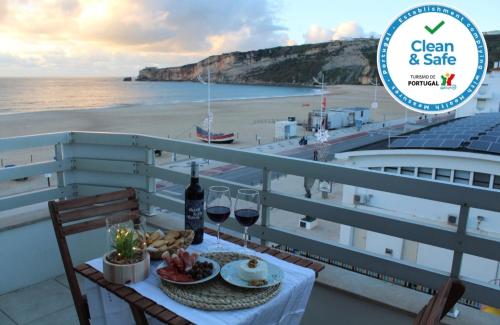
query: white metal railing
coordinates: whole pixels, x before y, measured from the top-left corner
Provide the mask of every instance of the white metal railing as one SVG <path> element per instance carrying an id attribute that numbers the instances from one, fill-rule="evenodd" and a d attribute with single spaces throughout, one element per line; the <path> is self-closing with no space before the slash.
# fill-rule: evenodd
<path id="1" fill-rule="evenodd" d="M 55 160 L 0 169 L 0 181 L 9 180 L 48 173 L 58 173 L 58 187 L 4 197 L 0 197 L 0 211 L 11 209 L 59 198 L 86 196 L 129 186 L 136 189 L 143 211 L 155 206 L 184 214 L 184 201 L 156 192 L 155 181 L 159 179 L 181 184 L 189 183 L 189 174 L 157 166 L 154 159 L 154 150 L 160 150 L 262 169 L 263 185 L 259 187 L 263 202 L 262 224 L 253 226 L 249 232 L 264 241 L 282 244 L 320 256 L 333 259 L 432 288 L 438 288 L 448 276 L 460 277 L 467 286 L 465 297 L 500 308 L 500 288 L 490 284 L 459 276 L 463 253 L 500 261 L 500 241 L 466 232 L 466 226 L 470 207 L 500 212 L 500 191 L 472 187 L 464 185 L 443 183 L 326 163 L 182 141 L 142 135 L 86 132 L 63 132 L 50 134 L 0 139 L 0 152 L 53 145 Z M 381 213 L 361 210 L 333 202 L 321 201 L 273 191 L 271 187 L 270 176 L 271 171 L 318 179 L 459 205 L 460 211 L 457 230 L 453 231 L 443 227 L 402 219 Z M 449 274 L 404 261 L 397 260 L 347 246 L 304 237 L 269 225 L 267 219 L 271 207 L 311 216 L 330 221 L 448 249 L 454 252 L 452 267 Z M 229 186 L 234 197 L 237 189 L 247 185 L 212 177 L 200 177 L 202 186 L 221 185 Z M 240 232 L 242 228 L 231 218 L 224 226 Z"/>

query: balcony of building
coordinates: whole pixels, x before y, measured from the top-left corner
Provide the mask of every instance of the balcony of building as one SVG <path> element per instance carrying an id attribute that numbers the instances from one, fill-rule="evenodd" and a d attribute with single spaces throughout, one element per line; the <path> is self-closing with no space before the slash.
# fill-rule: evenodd
<path id="1" fill-rule="evenodd" d="M 71 324 L 77 321 L 62 267 L 60 257 L 47 208 L 47 200 L 87 196 L 132 186 L 137 192 L 141 207 L 149 227 L 176 228 L 183 227 L 184 202 L 181 190 L 189 180 L 187 159 L 199 159 L 203 166 L 200 179 L 202 186 L 222 185 L 230 187 L 233 196 L 238 188 L 257 188 L 260 192 L 263 204 L 260 222 L 249 229 L 253 240 L 324 262 L 326 267 L 317 279 L 303 320 L 304 324 L 328 323 L 343 324 L 410 324 L 415 315 L 431 298 L 422 288 L 436 289 L 450 276 L 460 278 L 466 287 L 463 303 L 456 306 L 460 313 L 458 318 L 446 317 L 443 322 L 449 324 L 498 324 L 498 317 L 479 310 L 482 305 L 500 307 L 500 286 L 465 276 L 460 272 L 463 256 L 467 254 L 495 261 L 500 261 L 500 240 L 467 230 L 468 209 L 475 208 L 499 212 L 500 192 L 496 190 L 408 177 L 400 175 L 250 151 L 141 135 L 77 132 L 62 132 L 49 134 L 0 139 L 0 156 L 14 166 L 0 168 L 0 257 L 2 261 L 0 291 L 0 324 Z M 304 179 L 317 179 L 452 204 L 460 207 L 456 228 L 405 219 L 375 211 L 368 211 L 345 205 L 338 199 L 305 198 L 303 194 Z M 339 244 L 339 224 L 346 225 L 442 248 L 453 252 L 452 267 L 446 272 L 341 244 Z M 103 253 L 105 236 L 97 231 L 72 239 L 75 263 L 84 262 Z M 328 226 L 321 232 L 312 233 L 298 227 L 298 220 L 305 215 L 313 216 Z M 8 154 L 35 152 L 38 158 L 29 163 L 7 159 Z M 243 229 L 231 217 L 223 226 L 226 232 L 238 236 Z M 282 175 L 293 175 L 294 182 L 279 182 Z"/>

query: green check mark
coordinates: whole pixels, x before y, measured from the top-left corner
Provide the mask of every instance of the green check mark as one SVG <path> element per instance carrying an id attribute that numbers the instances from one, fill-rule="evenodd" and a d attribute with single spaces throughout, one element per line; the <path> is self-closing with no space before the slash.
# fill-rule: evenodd
<path id="1" fill-rule="evenodd" d="M 443 20 L 433 28 L 430 28 L 430 27 L 426 25 L 425 28 L 430 34 L 433 34 L 441 28 L 445 23 Z"/>

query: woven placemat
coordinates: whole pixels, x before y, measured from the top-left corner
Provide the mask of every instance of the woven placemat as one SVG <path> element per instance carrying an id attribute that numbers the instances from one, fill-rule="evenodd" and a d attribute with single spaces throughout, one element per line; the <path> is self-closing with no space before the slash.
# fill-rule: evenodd
<path id="1" fill-rule="evenodd" d="M 215 278 L 202 284 L 194 285 L 178 285 L 165 282 L 161 283 L 161 289 L 171 298 L 182 304 L 192 307 L 205 310 L 220 311 L 240 309 L 254 307 L 265 303 L 278 294 L 280 288 L 280 284 L 271 287 L 259 289 L 250 289 L 234 286 L 224 281 L 220 275 Z M 220 264 L 221 268 L 228 263 L 237 260 L 251 258 L 248 255 L 230 252 L 218 252 L 216 253 L 208 253 L 202 255 L 216 261 Z"/>

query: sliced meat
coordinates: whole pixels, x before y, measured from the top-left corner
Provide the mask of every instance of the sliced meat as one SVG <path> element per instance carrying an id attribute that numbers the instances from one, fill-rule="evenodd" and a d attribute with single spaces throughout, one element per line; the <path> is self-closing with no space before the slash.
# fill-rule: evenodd
<path id="1" fill-rule="evenodd" d="M 183 273 L 179 273 L 176 269 L 169 266 L 157 270 L 158 275 L 162 278 L 173 281 L 180 282 L 189 282 L 193 281 L 193 278 L 188 274 Z"/>

